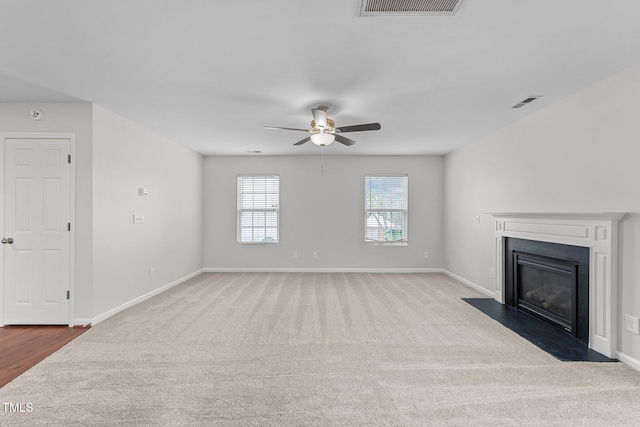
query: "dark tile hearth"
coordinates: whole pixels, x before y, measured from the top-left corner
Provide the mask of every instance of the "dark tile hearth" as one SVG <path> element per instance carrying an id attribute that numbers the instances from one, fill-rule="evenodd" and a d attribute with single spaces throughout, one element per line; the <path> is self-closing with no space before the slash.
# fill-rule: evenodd
<path id="1" fill-rule="evenodd" d="M 544 322 L 514 308 L 502 304 L 491 298 L 463 298 L 463 300 L 524 338 L 561 361 L 615 362 L 615 359 L 611 359 L 587 347 L 584 343 Z"/>

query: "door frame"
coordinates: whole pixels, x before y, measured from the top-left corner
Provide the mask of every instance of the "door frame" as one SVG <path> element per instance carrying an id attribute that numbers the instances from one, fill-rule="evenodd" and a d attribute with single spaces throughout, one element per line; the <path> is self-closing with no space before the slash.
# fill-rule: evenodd
<path id="1" fill-rule="evenodd" d="M 69 301 L 68 322 L 69 328 L 74 326 L 75 277 L 75 198 L 75 183 L 76 167 L 75 144 L 75 133 L 41 133 L 29 132 L 17 133 L 0 133 L 0 187 L 1 191 L 0 202 L 0 223 L 3 234 L 4 232 L 5 192 L 4 192 L 6 168 L 5 161 L 6 139 L 68 139 L 70 142 L 71 163 L 69 189 L 69 221 L 71 225 L 70 235 L 69 256 L 69 286 L 70 296 Z M 4 319 L 4 256 L 0 262 L 0 327 L 5 326 Z"/>

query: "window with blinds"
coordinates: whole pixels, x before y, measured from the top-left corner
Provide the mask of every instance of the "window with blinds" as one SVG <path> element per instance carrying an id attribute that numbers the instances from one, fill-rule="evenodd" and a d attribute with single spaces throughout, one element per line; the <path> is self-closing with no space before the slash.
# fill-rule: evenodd
<path id="1" fill-rule="evenodd" d="M 408 175 L 366 175 L 365 180 L 365 243 L 380 243 L 406 245 L 407 241 L 408 188 Z"/>
<path id="2" fill-rule="evenodd" d="M 271 244 L 279 242 L 279 175 L 238 175 L 237 180 L 237 243 L 248 243 Z"/>

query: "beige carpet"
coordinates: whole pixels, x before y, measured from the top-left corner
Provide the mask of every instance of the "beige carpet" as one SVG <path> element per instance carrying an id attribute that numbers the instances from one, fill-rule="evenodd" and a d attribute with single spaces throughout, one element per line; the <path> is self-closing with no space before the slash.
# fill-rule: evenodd
<path id="1" fill-rule="evenodd" d="M 0 390 L 0 403 L 32 403 L 32 413 L 7 413 L 0 406 L 0 426 L 166 426 L 375 425 L 424 426 L 433 425 L 640 426 L 640 373 L 620 363 L 561 363 L 459 299 L 483 295 L 441 274 L 205 273 L 98 325 Z"/>

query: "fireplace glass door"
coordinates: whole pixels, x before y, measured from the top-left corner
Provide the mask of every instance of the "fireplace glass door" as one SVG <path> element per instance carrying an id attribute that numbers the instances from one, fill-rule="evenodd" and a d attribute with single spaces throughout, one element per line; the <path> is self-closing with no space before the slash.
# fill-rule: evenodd
<path id="1" fill-rule="evenodd" d="M 590 248 L 508 237 L 504 237 L 505 283 L 505 304 L 545 322 L 587 344 L 589 339 L 589 278 Z"/>
<path id="2" fill-rule="evenodd" d="M 516 266 L 515 283 L 517 307 L 552 323 L 570 333 L 575 334 L 574 326 L 576 322 L 576 293 L 578 276 L 577 271 L 577 265 L 563 261 L 514 252 L 514 266 Z"/>

